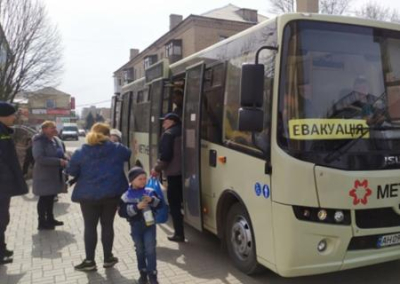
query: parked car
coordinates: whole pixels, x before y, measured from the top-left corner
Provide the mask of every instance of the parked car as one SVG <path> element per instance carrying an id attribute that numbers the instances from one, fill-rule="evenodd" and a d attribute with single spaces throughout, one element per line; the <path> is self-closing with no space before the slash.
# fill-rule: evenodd
<path id="1" fill-rule="evenodd" d="M 79 139 L 79 133 L 78 128 L 76 124 L 69 124 L 65 123 L 62 128 L 59 135 L 62 140 L 72 139 L 78 141 Z"/>
<path id="2" fill-rule="evenodd" d="M 79 136 L 85 137 L 86 135 L 86 131 L 83 129 L 78 129 L 78 132 Z"/>

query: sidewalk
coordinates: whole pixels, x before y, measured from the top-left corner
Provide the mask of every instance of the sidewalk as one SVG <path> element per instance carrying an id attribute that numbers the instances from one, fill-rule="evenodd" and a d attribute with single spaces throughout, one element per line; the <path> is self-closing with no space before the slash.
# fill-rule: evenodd
<path id="1" fill-rule="evenodd" d="M 0 266 L 0 284 L 31 283 L 49 284 L 116 283 L 136 283 L 135 279 L 139 277 L 136 266 L 136 260 L 133 243 L 129 234 L 129 224 L 123 219 L 116 217 L 115 229 L 114 253 L 121 261 L 113 268 L 103 269 L 102 264 L 102 249 L 99 235 L 96 256 L 98 268 L 97 272 L 86 273 L 74 271 L 73 266 L 78 264 L 84 259 L 83 222 L 78 204 L 70 202 L 70 194 L 59 195 L 60 199 L 55 205 L 55 214 L 57 219 L 64 221 L 65 225 L 60 227 L 53 231 L 37 231 L 37 215 L 36 211 L 37 197 L 30 193 L 24 196 L 12 198 L 11 209 L 11 221 L 6 233 L 8 248 L 14 250 L 14 263 Z M 265 282 L 246 276 L 234 268 L 225 253 L 221 251 L 218 240 L 209 234 L 202 234 L 190 228 L 186 229 L 188 242 L 183 244 L 174 243 L 167 240 L 167 235 L 172 233 L 171 224 L 158 225 L 157 232 L 157 241 L 158 267 L 160 283 L 205 283 L 209 284 L 220 283 L 258 283 Z"/>

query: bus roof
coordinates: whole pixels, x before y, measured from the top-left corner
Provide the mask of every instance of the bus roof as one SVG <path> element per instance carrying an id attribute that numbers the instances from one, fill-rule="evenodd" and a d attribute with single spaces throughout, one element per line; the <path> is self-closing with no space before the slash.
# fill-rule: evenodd
<path id="1" fill-rule="evenodd" d="M 170 65 L 171 69 L 195 58 L 209 51 L 252 33 L 257 30 L 261 29 L 269 25 L 274 22 L 277 22 L 278 26 L 285 26 L 289 22 L 296 20 L 301 20 L 320 21 L 345 24 L 372 27 L 395 30 L 400 30 L 400 24 L 388 22 L 367 19 L 356 17 L 320 14 L 306 13 L 287 13 L 268 20 L 262 22 L 258 24 L 232 36 L 226 39 L 188 56 Z"/>

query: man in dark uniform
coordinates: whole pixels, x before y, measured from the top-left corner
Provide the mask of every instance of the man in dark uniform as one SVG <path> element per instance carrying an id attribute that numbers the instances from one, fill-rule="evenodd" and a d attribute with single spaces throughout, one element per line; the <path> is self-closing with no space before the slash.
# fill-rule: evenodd
<path id="1" fill-rule="evenodd" d="M 11 136 L 14 131 L 10 128 L 14 123 L 16 119 L 16 109 L 11 104 L 0 101 L 0 186 L 0 261 L 0 265 L 12 262 L 13 251 L 7 250 L 5 240 L 5 232 L 10 219 L 9 206 L 10 208 L 10 200 L 12 196 L 26 194 L 28 191 L 17 156 L 14 143 Z"/>
<path id="2" fill-rule="evenodd" d="M 182 133 L 180 117 L 175 113 L 169 113 L 164 116 L 162 126 L 165 130 L 160 139 L 159 152 L 159 158 L 154 168 L 150 173 L 154 176 L 158 175 L 162 170 L 167 177 L 168 187 L 167 195 L 174 228 L 174 235 L 168 238 L 170 241 L 181 242 L 185 241 L 184 233 L 183 218 L 181 211 L 183 199 L 182 186 L 181 157 L 181 135 Z"/>

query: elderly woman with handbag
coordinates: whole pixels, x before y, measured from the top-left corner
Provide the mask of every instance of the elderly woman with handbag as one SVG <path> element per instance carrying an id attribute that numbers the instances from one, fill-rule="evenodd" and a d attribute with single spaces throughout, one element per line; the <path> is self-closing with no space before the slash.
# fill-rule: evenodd
<path id="1" fill-rule="evenodd" d="M 32 152 L 35 162 L 33 170 L 33 193 L 39 197 L 37 206 L 38 216 L 38 230 L 54 230 L 55 226 L 63 225 L 63 222 L 58 221 L 54 218 L 53 209 L 54 199 L 57 194 L 65 191 L 65 183 L 64 176 L 62 172 L 67 163 L 65 152 L 65 148 L 62 142 L 57 136 L 56 124 L 52 121 L 44 121 L 41 126 L 41 133 L 36 135 L 32 139 Z"/>

